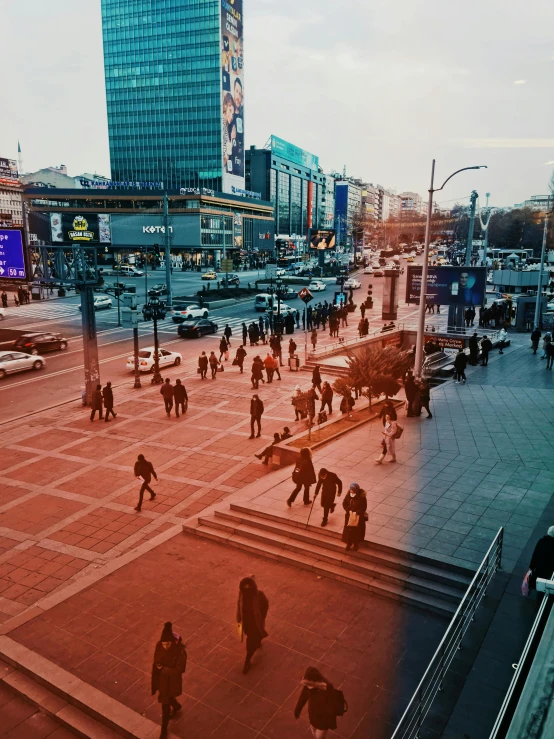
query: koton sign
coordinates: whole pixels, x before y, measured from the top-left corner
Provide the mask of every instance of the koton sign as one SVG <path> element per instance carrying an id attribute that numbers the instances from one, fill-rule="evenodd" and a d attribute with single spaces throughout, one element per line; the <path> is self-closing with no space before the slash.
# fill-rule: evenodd
<path id="1" fill-rule="evenodd" d="M 146 234 L 165 234 L 165 227 L 158 225 L 156 226 L 152 225 L 142 226 L 142 232 Z M 169 232 L 173 234 L 173 227 L 169 225 Z"/>

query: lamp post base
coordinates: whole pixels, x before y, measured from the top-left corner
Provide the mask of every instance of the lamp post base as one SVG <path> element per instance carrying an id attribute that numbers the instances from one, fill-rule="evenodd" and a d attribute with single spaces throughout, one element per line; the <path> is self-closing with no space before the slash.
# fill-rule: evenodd
<path id="1" fill-rule="evenodd" d="M 163 383 L 163 379 L 159 371 L 159 369 L 156 369 L 153 374 L 151 381 L 152 386 L 153 385 L 159 385 Z"/>
<path id="2" fill-rule="evenodd" d="M 134 389 L 139 389 L 142 387 L 140 378 L 141 377 L 137 376 L 134 381 Z"/>

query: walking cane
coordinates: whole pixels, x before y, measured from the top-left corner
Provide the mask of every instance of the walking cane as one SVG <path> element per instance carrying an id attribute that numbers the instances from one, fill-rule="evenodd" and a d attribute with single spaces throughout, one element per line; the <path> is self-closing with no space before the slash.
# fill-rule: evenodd
<path id="1" fill-rule="evenodd" d="M 313 509 L 316 499 L 317 495 L 314 495 L 314 498 L 311 506 L 310 511 L 308 518 L 307 523 L 305 528 L 307 529 L 309 524 L 309 522 Z"/>

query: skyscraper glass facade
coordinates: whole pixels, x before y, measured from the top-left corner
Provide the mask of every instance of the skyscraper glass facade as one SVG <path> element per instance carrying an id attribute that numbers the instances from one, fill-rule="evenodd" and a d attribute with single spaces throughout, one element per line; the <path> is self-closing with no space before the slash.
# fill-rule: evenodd
<path id="1" fill-rule="evenodd" d="M 109 137 L 112 179 L 120 181 L 163 182 L 165 188 L 202 187 L 222 191 L 221 43 L 220 38 L 221 0 L 102 0 L 102 24 Z"/>

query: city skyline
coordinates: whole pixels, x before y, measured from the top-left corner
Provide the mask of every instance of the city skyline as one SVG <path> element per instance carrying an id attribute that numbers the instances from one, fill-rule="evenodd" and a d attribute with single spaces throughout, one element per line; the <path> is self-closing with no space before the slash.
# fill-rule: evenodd
<path id="1" fill-rule="evenodd" d="M 546 93 L 551 85 L 554 55 L 547 29 L 554 9 L 542 0 L 525 9 L 526 23 L 522 25 L 518 7 L 506 8 L 495 0 L 489 3 L 489 14 L 477 17 L 473 0 L 455 17 L 435 2 L 415 6 L 400 1 L 393 10 L 383 7 L 368 8 L 354 0 L 347 0 L 339 18 L 330 4 L 303 3 L 300 10 L 291 1 L 244 3 L 249 120 L 245 145 L 261 147 L 272 132 L 318 155 L 325 172 L 346 168 L 347 174 L 400 191 L 410 190 L 424 195 L 428 183 L 431 158 L 436 157 L 439 177 L 465 165 L 488 164 L 488 170 L 463 175 L 439 202 L 464 200 L 472 189 L 491 192 L 491 205 L 508 206 L 547 191 L 552 168 L 554 138 L 549 137 L 548 123 L 554 112 L 554 103 Z M 103 67 L 100 3 L 52 1 L 46 9 L 30 0 L 36 23 L 25 27 L 26 54 L 18 57 L 20 72 L 7 78 L 1 156 L 17 158 L 17 140 L 21 141 L 26 172 L 64 163 L 73 175 L 84 171 L 110 174 Z M 20 55 L 24 10 L 5 1 L 0 4 L 8 29 L 7 59 Z M 63 45 L 52 46 L 51 38 L 64 39 Z M 282 29 L 268 37 L 266 27 Z M 85 33 L 71 34 L 79 26 Z M 60 127 L 60 115 L 68 118 Z"/>

